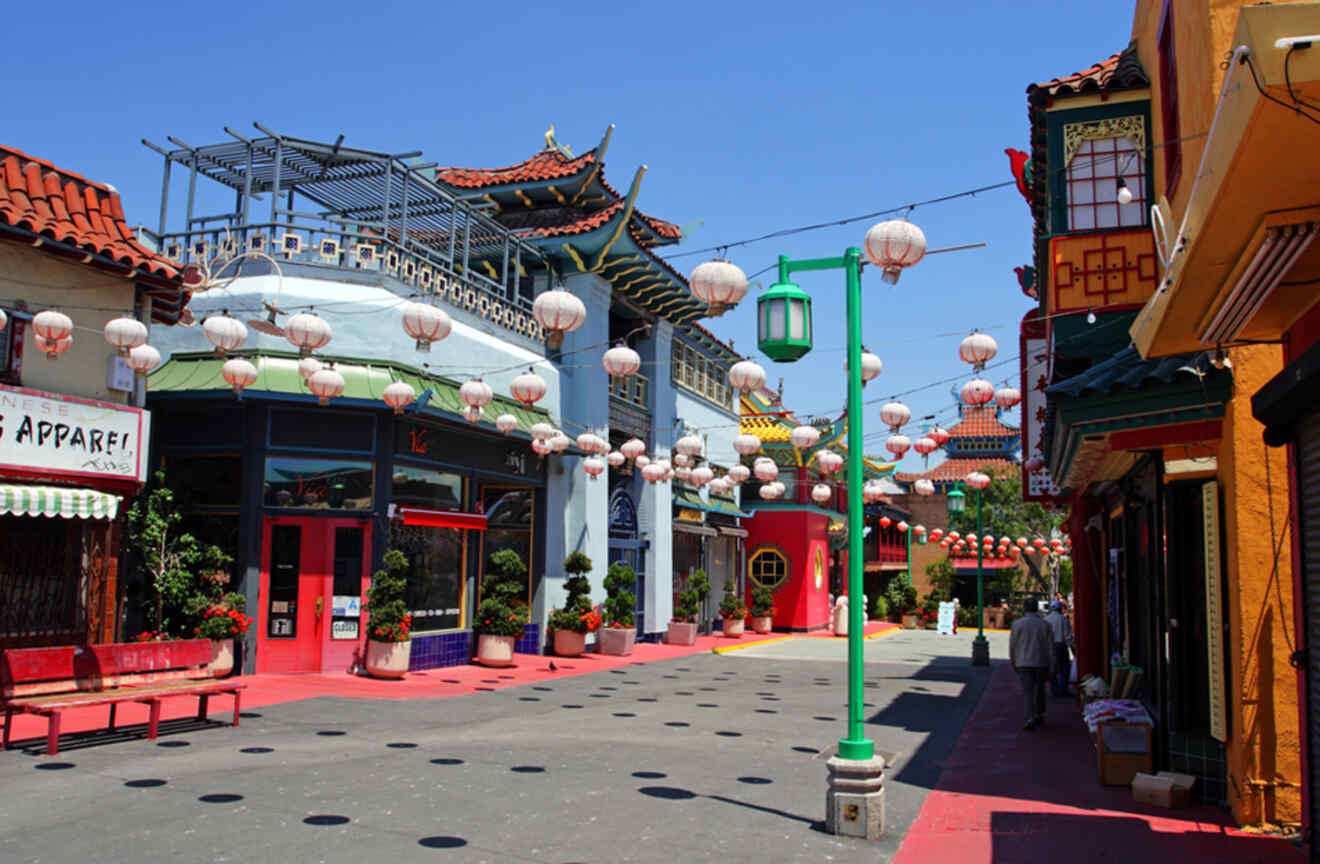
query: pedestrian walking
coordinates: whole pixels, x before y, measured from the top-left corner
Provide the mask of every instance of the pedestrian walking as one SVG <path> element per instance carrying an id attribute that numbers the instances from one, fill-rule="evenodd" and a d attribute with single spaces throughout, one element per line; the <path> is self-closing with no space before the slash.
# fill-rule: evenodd
<path id="1" fill-rule="evenodd" d="M 1026 721 L 1023 729 L 1030 731 L 1044 723 L 1045 703 L 1045 682 L 1051 666 L 1051 656 L 1053 652 L 1053 638 L 1050 626 L 1038 613 L 1038 601 L 1033 597 L 1028 597 L 1024 602 L 1024 615 L 1012 624 L 1010 636 L 1010 656 L 1011 662 L 1020 679 L 1024 694 Z"/>
<path id="2" fill-rule="evenodd" d="M 1051 612 L 1044 618 L 1051 630 L 1053 649 L 1051 673 L 1051 689 L 1054 697 L 1065 697 L 1069 695 L 1069 680 L 1071 676 L 1071 658 L 1070 651 L 1073 641 L 1073 635 L 1071 625 L 1060 600 L 1057 599 L 1051 603 Z"/>

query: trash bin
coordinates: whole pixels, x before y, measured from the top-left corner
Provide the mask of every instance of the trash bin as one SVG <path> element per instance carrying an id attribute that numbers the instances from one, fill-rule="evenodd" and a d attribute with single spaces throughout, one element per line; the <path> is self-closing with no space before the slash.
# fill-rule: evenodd
<path id="1" fill-rule="evenodd" d="M 849 608 L 847 595 L 843 595 L 836 599 L 833 612 L 832 628 L 835 636 L 844 636 L 848 635 L 848 622 Z"/>

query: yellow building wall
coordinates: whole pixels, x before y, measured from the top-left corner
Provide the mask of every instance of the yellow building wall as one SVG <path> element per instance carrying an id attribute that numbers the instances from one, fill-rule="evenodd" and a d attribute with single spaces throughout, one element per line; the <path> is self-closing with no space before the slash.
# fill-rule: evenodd
<path id="1" fill-rule="evenodd" d="M 1229 803 L 1239 824 L 1300 822 L 1300 781 L 1298 691 L 1289 656 L 1295 647 L 1289 525 L 1288 476 L 1284 450 L 1267 448 L 1262 439 L 1263 426 L 1251 416 L 1250 396 L 1283 367 L 1281 348 L 1270 344 L 1232 349 L 1234 397 L 1228 405 L 1218 454 L 1219 480 L 1223 488 L 1222 518 L 1225 542 L 1229 664 L 1227 765 Z"/>
<path id="2" fill-rule="evenodd" d="M 39 351 L 33 339 L 35 332 L 30 324 L 25 328 L 21 387 L 115 403 L 129 402 L 129 394 L 107 388 L 108 366 L 116 350 L 105 341 L 102 331 L 109 319 L 132 313 L 136 289 L 133 280 L 107 274 L 75 261 L 60 258 L 35 248 L 13 244 L 0 244 L 0 296 L 10 300 L 24 300 L 32 314 L 49 308 L 64 312 L 74 323 L 73 340 L 69 350 L 52 360 Z"/>

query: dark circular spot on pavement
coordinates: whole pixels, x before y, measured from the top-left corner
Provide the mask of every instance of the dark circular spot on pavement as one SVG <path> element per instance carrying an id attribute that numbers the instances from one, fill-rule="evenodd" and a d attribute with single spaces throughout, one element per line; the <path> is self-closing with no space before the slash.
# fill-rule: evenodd
<path id="1" fill-rule="evenodd" d="M 783 701 L 779 697 L 773 696 L 768 696 L 764 697 L 761 697 L 761 701 Z"/>
<path id="2" fill-rule="evenodd" d="M 441 679 L 442 683 L 458 684 L 463 683 L 458 679 Z"/>
<path id="3" fill-rule="evenodd" d="M 526 696 L 522 696 L 524 697 L 519 697 L 519 701 L 532 702 L 540 701 L 540 697 Z"/>
<path id="4" fill-rule="evenodd" d="M 667 776 L 665 773 L 653 771 L 638 771 L 633 772 L 632 776 L 641 779 L 661 779 Z"/>
<path id="5" fill-rule="evenodd" d="M 776 714 L 778 713 L 776 709 L 755 709 L 755 713 L 770 714 Z"/>
<path id="6" fill-rule="evenodd" d="M 457 848 L 467 845 L 467 841 L 461 837 L 451 836 L 432 836 L 421 838 L 418 842 L 419 845 L 427 848 Z"/>
<path id="7" fill-rule="evenodd" d="M 126 781 L 124 785 L 130 788 L 153 788 L 166 785 L 167 781 L 163 779 L 155 778 L 148 778 Z"/>
<path id="8" fill-rule="evenodd" d="M 757 776 L 745 776 L 737 778 L 738 782 L 746 784 L 759 785 L 769 784 L 773 782 L 771 779 Z"/>
<path id="9" fill-rule="evenodd" d="M 306 817 L 303 821 L 304 824 L 316 826 L 331 826 L 345 824 L 352 820 L 347 817 L 339 815 L 325 814 L 317 814 Z"/>
<path id="10" fill-rule="evenodd" d="M 814 682 L 816 686 L 832 686 L 830 682 L 818 682 Z"/>
<path id="11" fill-rule="evenodd" d="M 178 748 L 190 746 L 190 742 L 183 740 L 168 740 L 166 741 L 158 742 L 157 746 L 168 748 Z"/>
<path id="12" fill-rule="evenodd" d="M 611 698 L 611 694 L 589 694 L 590 698 Z"/>
<path id="13" fill-rule="evenodd" d="M 635 680 L 625 679 L 621 683 L 628 685 L 640 685 L 642 682 Z"/>
<path id="14" fill-rule="evenodd" d="M 499 684 L 498 679 L 480 679 L 481 683 Z"/>
<path id="15" fill-rule="evenodd" d="M 496 688 L 490 687 L 479 686 L 474 688 L 475 691 L 494 692 Z"/>
<path id="16" fill-rule="evenodd" d="M 261 718 L 263 715 L 257 712 L 240 712 L 240 719 L 254 719 Z"/>
<path id="17" fill-rule="evenodd" d="M 430 760 L 431 764 L 442 765 L 459 765 L 464 764 L 464 760 L 450 757 L 443 757 Z"/>
<path id="18" fill-rule="evenodd" d="M 715 703 L 696 703 L 696 707 L 705 708 L 715 708 L 720 707 Z"/>
<path id="19" fill-rule="evenodd" d="M 692 670 L 688 667 L 675 667 L 677 672 L 678 671 L 685 672 L 689 672 Z"/>
<path id="20" fill-rule="evenodd" d="M 833 722 L 837 720 L 837 718 L 832 716 L 824 715 L 814 715 L 812 719 L 820 721 L 829 722 Z"/>
<path id="21" fill-rule="evenodd" d="M 547 770 L 543 766 L 527 765 L 520 765 L 516 766 L 513 766 L 510 770 L 516 773 L 543 773 Z"/>
<path id="22" fill-rule="evenodd" d="M 508 680 L 514 680 L 516 676 L 510 675 L 499 675 L 498 678 Z"/>
<path id="23" fill-rule="evenodd" d="M 821 752 L 817 748 L 806 746 L 795 746 L 790 749 L 796 752 L 808 753 L 813 755 Z"/>
<path id="24" fill-rule="evenodd" d="M 332 737 L 342 736 L 346 734 L 343 730 L 320 730 L 315 733 L 319 736 Z"/>
<path id="25" fill-rule="evenodd" d="M 663 678 L 668 679 L 680 679 L 682 676 L 667 674 L 662 676 Z"/>
<path id="26" fill-rule="evenodd" d="M 251 747 L 241 748 L 239 752 L 249 754 L 261 754 L 273 752 L 274 748 L 262 746 L 255 746 Z"/>
<path id="27" fill-rule="evenodd" d="M 689 727 L 692 725 L 688 722 L 684 721 L 667 721 L 664 725 L 672 727 Z"/>
<path id="28" fill-rule="evenodd" d="M 675 800 L 691 799 L 696 797 L 695 793 L 685 789 L 675 787 L 661 786 L 654 786 L 650 787 L 641 787 L 637 790 L 643 794 L 651 797 Z"/>
<path id="29" fill-rule="evenodd" d="M 776 691 L 757 691 L 754 695 L 763 696 L 774 696 Z"/>
<path id="30" fill-rule="evenodd" d="M 604 690 L 612 691 L 616 691 L 619 689 L 614 686 L 603 685 L 598 688 Z"/>
<path id="31" fill-rule="evenodd" d="M 639 702 L 645 702 L 654 703 L 659 701 L 657 697 L 641 697 L 636 700 Z"/>
<path id="32" fill-rule="evenodd" d="M 412 742 L 392 742 L 385 745 L 389 748 L 396 749 L 407 749 L 416 748 L 418 745 Z"/>
<path id="33" fill-rule="evenodd" d="M 538 691 L 545 692 L 551 692 L 554 688 L 543 686 L 535 686 L 531 689 Z"/>
<path id="34" fill-rule="evenodd" d="M 561 707 L 565 709 L 580 709 L 584 707 L 583 705 L 579 704 L 563 704 Z"/>
<path id="35" fill-rule="evenodd" d="M 615 712 L 612 716 L 623 718 L 632 718 L 638 716 L 634 713 L 630 712 Z"/>
<path id="36" fill-rule="evenodd" d="M 43 763 L 39 763 L 34 766 L 37 770 L 43 770 L 50 771 L 70 769 L 76 767 L 76 763 L 64 762 L 47 762 Z"/>
<path id="37" fill-rule="evenodd" d="M 675 695 L 679 695 L 686 696 L 695 695 L 694 691 L 681 690 L 679 691 L 675 691 Z"/>
<path id="38" fill-rule="evenodd" d="M 242 800 L 244 796 L 239 794 L 229 793 L 213 793 L 199 796 L 198 800 L 205 803 L 231 803 Z"/>
<path id="39" fill-rule="evenodd" d="M 722 737 L 742 737 L 742 733 L 734 731 L 722 730 L 720 731 L 716 731 L 715 734 Z"/>
<path id="40" fill-rule="evenodd" d="M 624 670 L 617 669 L 609 670 L 610 674 L 623 675 L 628 673 Z"/>
<path id="41" fill-rule="evenodd" d="M 711 687 L 700 687 L 698 691 L 711 692 L 719 692 L 719 688 Z"/>

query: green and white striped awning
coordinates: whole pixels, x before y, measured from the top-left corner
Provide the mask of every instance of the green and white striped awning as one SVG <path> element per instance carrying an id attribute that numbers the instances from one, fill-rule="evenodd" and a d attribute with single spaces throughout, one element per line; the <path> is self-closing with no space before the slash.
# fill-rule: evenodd
<path id="1" fill-rule="evenodd" d="M 25 485 L 0 485 L 0 515 L 18 515 L 75 518 L 91 518 L 112 520 L 116 517 L 120 500 L 119 496 L 91 489 Z"/>

